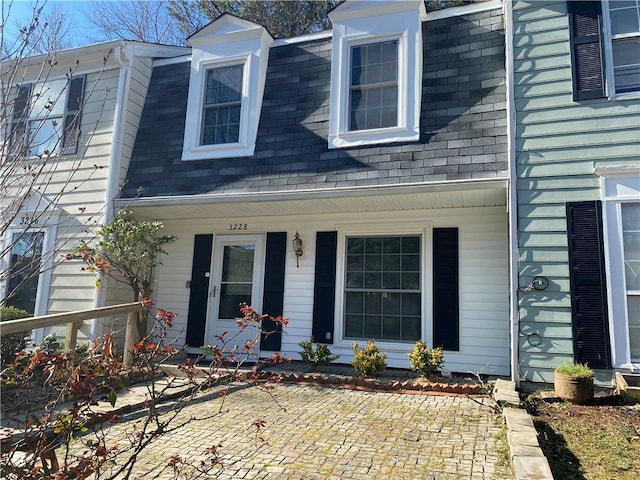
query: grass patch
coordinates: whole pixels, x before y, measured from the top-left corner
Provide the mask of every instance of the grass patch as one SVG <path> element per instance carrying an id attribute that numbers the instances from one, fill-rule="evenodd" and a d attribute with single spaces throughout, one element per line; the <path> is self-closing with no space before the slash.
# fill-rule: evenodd
<path id="1" fill-rule="evenodd" d="M 596 400 L 588 405 L 575 405 L 565 402 L 552 401 L 535 398 L 528 404 L 539 436 L 540 445 L 549 462 L 554 478 L 582 480 L 637 480 L 640 469 L 640 405 L 635 406 L 621 405 L 617 397 L 607 397 Z"/>
<path id="2" fill-rule="evenodd" d="M 497 458 L 495 476 L 507 478 L 512 477 L 510 461 L 510 454 L 507 436 L 507 427 L 502 416 L 497 416 L 497 422 L 500 422 L 500 428 L 496 437 L 496 452 Z"/>

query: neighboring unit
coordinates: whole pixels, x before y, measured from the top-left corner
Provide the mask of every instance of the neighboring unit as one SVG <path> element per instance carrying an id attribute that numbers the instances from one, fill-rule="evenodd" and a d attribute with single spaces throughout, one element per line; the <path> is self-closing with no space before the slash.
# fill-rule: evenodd
<path id="1" fill-rule="evenodd" d="M 228 14 L 221 17 L 191 37 L 191 56 L 155 61 L 125 185 L 118 204 L 132 209 L 139 217 L 164 221 L 164 232 L 179 237 L 158 269 L 155 296 L 160 307 L 179 313 L 172 330 L 195 354 L 224 331 L 235 328 L 239 302 L 248 302 L 258 311 L 290 318 L 285 334 L 268 336 L 258 345 L 261 357 L 277 351 L 297 360 L 300 340 L 326 342 L 345 364 L 353 358 L 352 345 L 372 339 L 387 354 L 390 367 L 408 367 L 408 355 L 417 339 L 445 347 L 445 369 L 510 376 L 510 347 L 507 120 L 502 2 L 493 1 L 426 14 L 423 0 L 399 2 L 346 1 L 330 12 L 333 31 L 274 41 L 263 27 Z M 297 235 L 302 241 L 302 256 L 295 255 L 291 244 Z"/>
<path id="2" fill-rule="evenodd" d="M 611 384 L 613 369 L 640 369 L 640 1 L 555 1 L 513 1 L 513 38 L 516 135 L 515 144 L 519 270 L 519 368 L 522 381 L 553 382 L 553 367 L 569 362 L 587 363 L 597 371 L 597 379 L 603 384 Z"/>
<path id="3" fill-rule="evenodd" d="M 118 196 L 125 176 L 152 69 L 152 58 L 183 55 L 188 49 L 131 42 L 116 41 L 20 59 L 9 60 L 1 64 L 2 86 L 2 156 L 0 166 L 3 190 L 0 205 L 2 211 L 0 297 L 4 304 L 23 308 L 34 316 L 88 309 L 104 304 L 105 298 L 98 298 L 94 275 L 83 273 L 81 261 L 63 261 L 65 254 L 73 252 L 80 240 L 90 238 L 97 225 L 111 219 L 114 198 Z M 90 338 L 101 333 L 101 325 L 94 323 L 83 328 L 80 334 Z M 39 345 L 46 332 L 37 330 L 33 340 Z"/>

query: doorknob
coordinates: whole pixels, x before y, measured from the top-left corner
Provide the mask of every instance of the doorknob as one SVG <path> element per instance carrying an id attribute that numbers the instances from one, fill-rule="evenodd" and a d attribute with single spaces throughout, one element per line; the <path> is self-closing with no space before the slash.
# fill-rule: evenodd
<path id="1" fill-rule="evenodd" d="M 215 297 L 216 293 L 216 286 L 214 285 L 212 289 L 211 297 Z"/>

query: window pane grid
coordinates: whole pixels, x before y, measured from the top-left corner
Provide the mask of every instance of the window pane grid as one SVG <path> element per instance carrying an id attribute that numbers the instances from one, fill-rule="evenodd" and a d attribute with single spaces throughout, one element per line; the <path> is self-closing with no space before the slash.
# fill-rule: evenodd
<path id="1" fill-rule="evenodd" d="M 202 145 L 237 143 L 239 140 L 243 69 L 242 65 L 231 66 L 211 69 L 206 72 L 206 81 L 203 110 L 203 122 L 201 142 Z"/>
<path id="2" fill-rule="evenodd" d="M 398 110 L 397 57 L 397 40 L 368 45 L 352 47 L 350 91 L 350 130 L 361 130 L 396 126 Z"/>
<path id="3" fill-rule="evenodd" d="M 609 7 L 612 35 L 616 35 L 633 32 L 640 32 L 640 0 L 628 0 L 626 1 L 621 1 L 609 2 Z"/>
<path id="4" fill-rule="evenodd" d="M 611 28 L 613 64 L 615 87 L 617 93 L 635 91 L 640 89 L 640 0 L 627 0 L 623 1 L 609 2 L 609 16 Z"/>
<path id="5" fill-rule="evenodd" d="M 345 303 L 345 338 L 362 339 L 374 339 L 394 341 L 415 341 L 421 337 L 420 246 L 420 236 L 390 236 L 388 237 L 347 237 Z"/>

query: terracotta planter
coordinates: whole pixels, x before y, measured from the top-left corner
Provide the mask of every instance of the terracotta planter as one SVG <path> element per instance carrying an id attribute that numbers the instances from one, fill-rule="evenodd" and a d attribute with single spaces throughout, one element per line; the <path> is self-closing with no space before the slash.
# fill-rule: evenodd
<path id="1" fill-rule="evenodd" d="M 554 381 L 555 393 L 557 397 L 564 399 L 576 404 L 585 404 L 594 398 L 594 390 L 593 377 L 578 377 L 570 376 L 559 373 L 556 371 L 554 374 Z"/>

